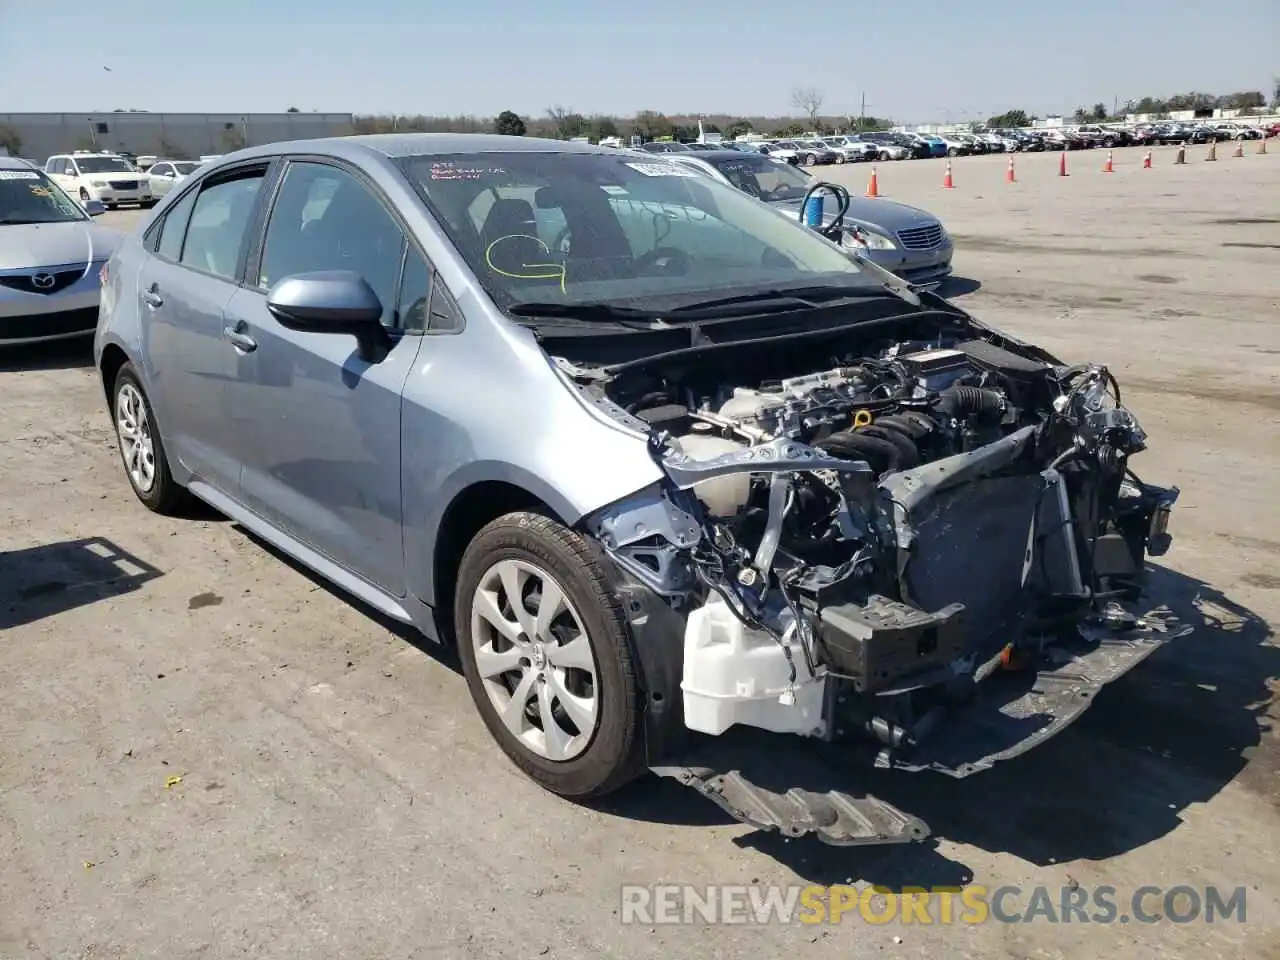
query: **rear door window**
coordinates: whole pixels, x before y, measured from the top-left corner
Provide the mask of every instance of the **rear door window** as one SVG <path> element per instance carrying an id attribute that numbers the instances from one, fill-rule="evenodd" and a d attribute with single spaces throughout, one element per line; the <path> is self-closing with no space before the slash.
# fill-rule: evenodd
<path id="1" fill-rule="evenodd" d="M 156 252 L 160 257 L 173 262 L 180 262 L 183 242 L 189 220 L 199 192 L 193 190 L 183 197 L 167 211 L 160 229 L 160 235 Z"/>

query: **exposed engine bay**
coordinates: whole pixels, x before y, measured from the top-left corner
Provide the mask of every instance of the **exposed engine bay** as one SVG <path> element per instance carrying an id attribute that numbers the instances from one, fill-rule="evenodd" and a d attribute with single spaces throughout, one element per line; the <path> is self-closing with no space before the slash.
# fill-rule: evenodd
<path id="1" fill-rule="evenodd" d="M 670 484 L 592 517 L 592 529 L 615 561 L 679 612 L 685 623 L 681 686 L 684 725 L 713 736 L 739 725 L 830 740 L 856 735 L 874 744 L 877 765 L 965 776 L 1039 743 L 1081 713 L 1092 692 L 1151 652 L 1136 639 L 1153 633 L 1123 606 L 1140 594 L 1145 558 L 1168 550 L 1167 519 L 1179 491 L 1145 484 L 1131 469 L 1129 459 L 1145 448 L 1146 435 L 1122 402 L 1116 378 L 1102 365 L 1064 365 L 1043 351 L 997 334 L 964 315 L 902 325 L 885 337 L 856 331 L 823 340 L 752 344 L 591 371 L 574 368 L 586 393 L 646 431 Z M 1003 717 L 1023 727 L 1012 743 L 1006 733 L 964 744 L 947 734 L 991 674 L 1025 666 L 1049 684 L 1056 664 L 1070 689 L 1059 709 L 1049 697 L 1002 705 Z"/>

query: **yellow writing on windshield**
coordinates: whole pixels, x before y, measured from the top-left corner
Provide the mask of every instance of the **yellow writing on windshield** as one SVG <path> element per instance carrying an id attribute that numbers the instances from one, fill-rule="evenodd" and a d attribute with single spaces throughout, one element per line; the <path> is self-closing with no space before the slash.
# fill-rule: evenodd
<path id="1" fill-rule="evenodd" d="M 494 263 L 493 256 L 494 251 L 499 245 L 511 240 L 518 239 L 532 240 L 550 257 L 551 252 L 547 244 L 538 237 L 525 234 L 511 234 L 499 237 L 491 242 L 486 249 L 485 258 L 487 266 L 496 273 L 514 279 L 558 279 L 562 294 L 566 291 L 566 268 L 564 262 L 530 263 L 522 263 L 516 268 L 519 272 L 501 268 Z"/>

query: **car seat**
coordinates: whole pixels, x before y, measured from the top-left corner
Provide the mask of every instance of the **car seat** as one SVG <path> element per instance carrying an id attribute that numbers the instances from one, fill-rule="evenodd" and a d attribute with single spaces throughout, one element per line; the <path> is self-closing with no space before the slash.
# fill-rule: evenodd
<path id="1" fill-rule="evenodd" d="M 500 198 L 493 203 L 485 219 L 481 233 L 485 263 L 491 270 L 502 275 L 526 277 L 531 273 L 539 273 L 535 266 L 531 271 L 530 266 L 554 262 L 554 256 L 539 238 L 537 220 L 530 202 L 516 198 Z"/>

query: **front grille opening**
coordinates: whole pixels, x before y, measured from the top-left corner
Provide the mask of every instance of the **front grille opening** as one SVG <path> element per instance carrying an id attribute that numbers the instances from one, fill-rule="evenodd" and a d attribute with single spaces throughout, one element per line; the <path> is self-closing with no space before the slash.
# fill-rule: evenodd
<path id="1" fill-rule="evenodd" d="M 46 295 L 57 293 L 71 286 L 87 274 L 88 266 L 84 265 L 75 268 L 44 271 L 38 270 L 28 274 L 12 274 L 0 276 L 0 286 L 26 293 Z"/>
<path id="2" fill-rule="evenodd" d="M 942 237 L 942 228 L 940 224 L 934 224 L 928 226 L 903 230 L 899 232 L 898 237 L 904 247 L 910 249 L 929 249 L 940 244 Z"/>

